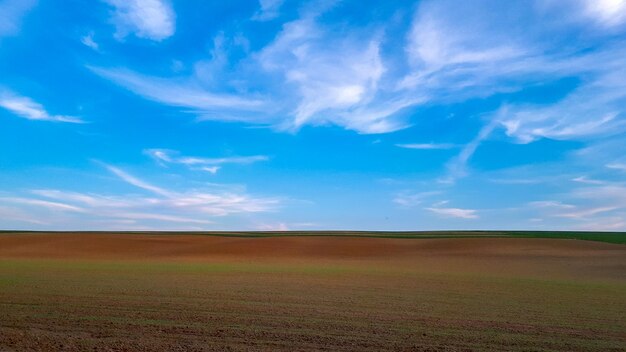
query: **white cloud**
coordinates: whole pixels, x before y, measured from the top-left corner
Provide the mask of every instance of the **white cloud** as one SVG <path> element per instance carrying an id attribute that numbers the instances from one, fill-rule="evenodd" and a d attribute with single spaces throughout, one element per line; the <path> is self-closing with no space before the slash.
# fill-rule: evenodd
<path id="1" fill-rule="evenodd" d="M 71 116 L 59 115 L 52 115 L 48 113 L 42 105 L 34 101 L 28 97 L 20 96 L 8 91 L 0 91 L 0 107 L 7 109 L 16 115 L 31 120 L 54 121 L 58 122 L 83 123 L 83 121 L 79 118 Z"/>
<path id="2" fill-rule="evenodd" d="M 567 1 L 557 0 L 535 0 L 535 4 L 539 10 L 545 14 L 551 15 L 568 24 L 573 23 L 577 25 L 586 27 L 587 32 L 598 31 L 606 31 L 610 32 L 622 26 L 626 21 L 626 0 L 571 0 Z"/>
<path id="3" fill-rule="evenodd" d="M 99 50 L 99 45 L 94 40 L 94 34 L 92 33 L 90 33 L 82 37 L 81 38 L 81 43 L 90 48 L 97 51 Z"/>
<path id="4" fill-rule="evenodd" d="M 42 207 L 53 210 L 58 211 L 84 212 L 84 209 L 75 206 L 62 203 L 49 201 L 45 200 L 24 198 L 20 197 L 2 197 L 0 200 L 10 203 L 16 203 L 35 206 Z"/>
<path id="5" fill-rule="evenodd" d="M 394 41 L 382 25 L 359 26 L 334 25 L 320 19 L 320 15 L 334 5 L 326 4 L 320 8 L 301 6 L 299 18 L 286 23 L 269 44 L 255 52 L 250 52 L 250 41 L 240 33 L 231 38 L 222 32 L 216 36 L 210 59 L 188 64 L 195 69 L 189 77 L 158 78 L 123 69 L 90 68 L 97 74 L 145 98 L 164 104 L 184 108 L 204 119 L 271 125 L 287 131 L 295 131 L 303 126 L 332 124 L 363 133 L 388 133 L 408 127 L 410 109 L 420 105 L 446 104 L 518 91 L 528 87 L 569 77 L 579 79 L 578 87 L 557 103 L 525 104 L 509 104 L 508 115 L 498 117 L 498 125 L 516 142 L 528 143 L 541 138 L 568 140 L 588 139 L 626 130 L 623 107 L 626 99 L 624 83 L 618 78 L 626 75 L 624 60 L 626 46 L 619 41 L 569 43 L 565 46 L 558 39 L 574 30 L 585 31 L 584 24 L 561 18 L 583 13 L 591 14 L 607 23 L 620 23 L 623 5 L 621 0 L 577 0 L 568 5 L 545 5 L 541 2 L 503 2 L 493 1 L 461 2 L 450 0 L 424 0 L 419 3 L 402 52 L 386 51 Z M 273 18 L 282 4 L 282 0 L 261 0 L 257 18 Z M 470 143 L 458 158 L 459 170 L 464 168 L 463 157 L 470 158 L 477 145 Z M 545 8 L 558 9 L 558 18 L 549 18 Z M 427 144 L 414 144 L 414 148 L 427 148 Z M 547 37 L 557 38 L 548 42 Z"/>
<path id="6" fill-rule="evenodd" d="M 565 209 L 571 209 L 575 208 L 575 206 L 570 204 L 566 204 L 559 201 L 533 201 L 528 204 L 532 207 L 550 208 Z"/>
<path id="7" fill-rule="evenodd" d="M 615 78 L 626 74 L 626 64 L 621 62 L 621 56 L 606 55 L 599 55 L 596 59 L 604 61 L 600 69 L 606 71 L 595 73 L 594 78 L 584 83 L 562 100 L 554 104 L 546 106 L 518 105 L 509 107 L 507 115 L 502 117 L 500 122 L 506 130 L 506 134 L 523 143 L 531 142 L 539 138 L 548 138 L 562 140 L 582 140 L 600 136 L 605 136 L 622 132 L 626 130 L 626 123 L 623 118 L 625 111 L 623 107 L 626 102 L 626 83 Z M 626 54 L 626 50 L 619 51 Z"/>
<path id="8" fill-rule="evenodd" d="M 64 191 L 49 189 L 38 189 L 29 191 L 32 194 L 46 198 L 53 199 L 68 203 L 79 204 L 89 207 L 125 208 L 126 207 L 138 206 L 142 203 L 135 203 L 132 201 L 123 197 L 107 196 L 96 194 L 88 194 L 76 192 Z M 143 199 L 144 205 L 154 203 L 154 201 L 145 202 Z"/>
<path id="9" fill-rule="evenodd" d="M 201 167 L 200 170 L 205 171 L 211 174 L 215 174 L 219 171 L 220 167 L 218 166 L 212 166 L 210 167 Z"/>
<path id="10" fill-rule="evenodd" d="M 115 217 L 138 220 L 155 220 L 169 222 L 185 223 L 200 224 L 209 224 L 213 222 L 211 221 L 205 220 L 187 217 L 176 216 L 160 214 L 142 213 L 118 213 Z"/>
<path id="11" fill-rule="evenodd" d="M 227 164 L 248 164 L 261 161 L 267 161 L 269 158 L 263 155 L 256 155 L 254 156 L 235 157 L 213 158 L 187 157 L 182 157 L 178 158 L 175 162 L 187 165 L 204 165 Z"/>
<path id="12" fill-rule="evenodd" d="M 398 194 L 394 197 L 393 202 L 401 206 L 406 207 L 413 207 L 418 205 L 422 203 L 426 199 L 432 196 L 442 193 L 438 191 L 430 191 L 428 192 L 421 192 L 417 193 L 403 192 Z"/>
<path id="13" fill-rule="evenodd" d="M 193 157 L 187 156 L 181 156 L 175 151 L 160 149 L 148 149 L 143 152 L 151 157 L 161 165 L 170 164 L 181 164 L 190 167 L 197 167 L 197 170 L 205 171 L 215 175 L 220 168 L 220 165 L 229 164 L 249 164 L 257 162 L 270 160 L 266 155 L 240 156 L 216 158 Z"/>
<path id="14" fill-rule="evenodd" d="M 443 1 L 424 1 L 420 5 L 408 38 L 407 52 L 411 63 L 424 70 L 419 76 L 414 76 L 414 78 L 433 73 L 448 66 L 464 64 L 474 65 L 494 64 L 505 62 L 522 57 L 526 54 L 524 50 L 505 40 L 497 33 L 486 41 L 482 34 L 486 32 L 493 32 L 492 24 L 483 22 L 484 17 L 489 17 L 489 11 L 493 10 L 492 6 L 483 1 L 478 4 L 461 4 L 457 2 Z M 454 26 L 454 22 L 462 22 L 465 28 L 471 28 L 471 30 L 459 30 L 462 26 Z"/>
<path id="15" fill-rule="evenodd" d="M 491 117 L 491 121 L 480 132 L 478 136 L 463 149 L 457 158 L 453 159 L 449 165 L 450 175 L 447 180 L 452 180 L 467 175 L 467 163 L 478 147 L 497 128 L 503 127 L 506 134 L 518 143 L 529 143 L 541 138 L 564 140 L 592 141 L 600 138 L 623 133 L 626 129 L 626 109 L 626 83 L 616 78 L 626 74 L 626 65 L 621 58 L 621 53 L 626 53 L 626 48 L 612 48 L 579 57 L 575 60 L 547 63 L 558 71 L 561 66 L 568 66 L 567 71 L 578 74 L 585 74 L 585 78 L 580 85 L 564 98 L 554 104 L 514 104 L 504 105 Z"/>
<path id="16" fill-rule="evenodd" d="M 119 39 L 123 39 L 130 33 L 134 33 L 137 37 L 144 38 L 156 41 L 161 41 L 173 35 L 175 31 L 175 15 L 171 5 L 168 0 L 103 0 L 116 9 L 112 19 L 117 29 L 116 36 Z"/>
<path id="17" fill-rule="evenodd" d="M 589 208 L 576 211 L 568 212 L 564 212 L 556 214 L 555 216 L 560 217 L 578 219 L 582 218 L 584 219 L 588 218 L 597 214 L 609 212 L 619 209 L 616 207 L 598 207 L 596 208 Z"/>
<path id="18" fill-rule="evenodd" d="M 620 163 L 611 163 L 606 165 L 607 168 L 612 169 L 623 171 L 626 171 L 626 164 Z"/>
<path id="19" fill-rule="evenodd" d="M 578 87 L 562 100 L 552 104 L 510 104 L 506 116 L 499 116 L 499 122 L 508 135 L 520 142 L 527 143 L 542 138 L 569 140 L 581 140 L 626 130 L 623 117 L 626 98 L 625 82 L 617 78 L 626 75 L 626 64 L 623 59 L 626 49 L 622 42 L 615 42 L 589 50 L 585 44 L 557 48 L 542 40 L 543 31 L 569 31 L 571 23 L 564 20 L 549 22 L 526 3 L 480 1 L 465 4 L 454 1 L 426 1 L 420 4 L 407 40 L 406 51 L 413 71 L 403 79 L 399 87 L 424 92 L 431 101 L 457 101 L 515 91 L 536 83 L 556 80 L 566 77 L 579 77 L 581 81 Z M 578 7 L 592 10 L 610 17 L 624 14 L 622 1 L 615 0 L 597 1 L 588 0 Z M 579 11 L 561 3 L 558 7 L 560 19 Z M 535 24 L 537 29 L 531 32 L 522 30 Z"/>
<path id="20" fill-rule="evenodd" d="M 466 219 L 478 219 L 477 211 L 472 209 L 451 208 L 441 207 L 430 207 L 425 209 L 439 215 L 446 217 Z"/>
<path id="21" fill-rule="evenodd" d="M 276 223 L 274 224 L 260 224 L 256 226 L 256 230 L 261 231 L 288 231 L 290 230 L 289 226 L 285 223 Z"/>
<path id="22" fill-rule="evenodd" d="M 191 109 L 208 119 L 239 121 L 246 121 L 254 123 L 261 123 L 265 122 L 259 114 L 250 115 L 245 113 L 252 111 L 260 112 L 267 106 L 263 100 L 227 94 L 218 94 L 209 92 L 193 81 L 188 79 L 169 79 L 146 76 L 124 69 L 109 69 L 87 66 L 90 70 L 102 77 L 111 81 L 147 99 L 159 102 L 168 105 Z"/>
<path id="23" fill-rule="evenodd" d="M 22 20 L 25 14 L 35 6 L 37 2 L 36 0 L 5 0 L 0 2 L 0 38 L 5 36 L 16 35 L 20 30 Z"/>
<path id="24" fill-rule="evenodd" d="M 572 181 L 580 183 L 593 184 L 599 185 L 607 183 L 605 181 L 597 180 L 588 178 L 587 176 L 578 176 L 580 177 L 573 178 Z"/>
<path id="25" fill-rule="evenodd" d="M 389 112 L 371 108 L 370 103 L 377 93 L 379 81 L 385 71 L 380 54 L 380 40 L 375 36 L 363 39 L 353 35 L 338 37 L 318 24 L 312 15 L 285 24 L 282 30 L 271 44 L 262 49 L 258 57 L 261 66 L 269 72 L 275 72 L 283 76 L 287 84 L 294 87 L 298 93 L 296 97 L 299 101 L 293 112 L 294 118 L 285 127 L 289 129 L 297 129 L 306 124 L 315 124 L 332 123 L 365 133 L 381 133 L 399 129 L 401 125 L 387 118 L 393 111 Z"/>
<path id="26" fill-rule="evenodd" d="M 497 126 L 497 120 L 493 120 L 484 126 L 483 126 L 476 137 L 462 148 L 459 154 L 449 162 L 447 166 L 448 170 L 448 175 L 439 181 L 443 183 L 454 183 L 456 179 L 464 177 L 468 174 L 467 165 L 469 161 L 483 141 L 489 137 L 489 136 Z"/>
<path id="27" fill-rule="evenodd" d="M 141 227 L 148 228 L 157 221 L 160 228 L 169 228 L 168 223 L 175 224 L 173 229 L 190 229 L 184 224 L 197 226 L 195 229 L 206 229 L 206 225 L 215 224 L 218 218 L 233 215 L 274 211 L 279 206 L 282 200 L 278 198 L 252 196 L 241 190 L 206 190 L 190 189 L 182 192 L 156 186 L 117 167 L 103 164 L 111 173 L 128 184 L 150 193 L 146 195 L 131 193 L 108 195 L 51 189 L 37 189 L 29 191 L 27 195 L 1 195 L 0 218 L 27 223 L 46 224 L 47 228 L 54 227 L 66 228 L 66 224 L 81 224 L 89 228 L 137 229 Z"/>
<path id="28" fill-rule="evenodd" d="M 195 191 L 182 193 L 168 190 L 150 184 L 118 168 L 107 165 L 105 165 L 110 171 L 126 182 L 132 185 L 150 191 L 165 198 L 152 200 L 152 204 L 181 209 L 185 209 L 196 212 L 217 216 L 227 215 L 232 213 L 247 212 L 260 212 L 269 210 L 278 204 L 278 200 L 270 198 L 252 198 L 244 194 L 226 193 L 215 194 Z"/>
<path id="29" fill-rule="evenodd" d="M 286 0 L 259 0 L 260 9 L 255 14 L 252 18 L 253 20 L 262 21 L 266 21 L 274 19 L 278 17 L 280 13 L 279 12 L 281 7 Z"/>
<path id="30" fill-rule="evenodd" d="M 588 187 L 576 189 L 571 192 L 571 197 L 585 200 L 585 203 L 589 204 L 590 202 L 594 202 L 596 204 L 602 204 L 602 206 L 610 206 L 626 208 L 626 186 L 620 183 L 608 183 L 606 184 L 594 187 Z"/>
<path id="31" fill-rule="evenodd" d="M 39 215 L 34 213 L 25 211 L 12 207 L 0 206 L 0 219 L 6 220 L 6 223 L 14 222 L 19 223 L 24 223 L 38 225 L 47 225 L 47 223 L 37 216 Z M 7 228 L 5 224 L 5 229 Z"/>
<path id="32" fill-rule="evenodd" d="M 408 35 L 405 49 L 411 70 L 399 83 L 400 88 L 423 92 L 431 100 L 443 101 L 448 100 L 457 101 L 475 97 L 482 97 L 518 89 L 522 81 L 526 81 L 544 70 L 541 65 L 544 61 L 534 48 L 527 46 L 522 40 L 516 40 L 520 33 L 511 32 L 510 22 L 514 23 L 520 19 L 510 13 L 524 13 L 516 4 L 507 1 L 505 10 L 502 3 L 483 1 L 468 3 L 453 1 L 425 1 L 420 3 Z"/>
<path id="33" fill-rule="evenodd" d="M 584 231 L 622 231 L 626 230 L 626 225 L 625 216 L 618 217 L 604 217 L 598 218 L 593 221 L 589 221 L 574 227 L 576 229 Z"/>
<path id="34" fill-rule="evenodd" d="M 624 228 L 624 218 L 619 218 L 626 210 L 626 188 L 623 184 L 607 181 L 602 181 L 602 183 L 596 183 L 582 182 L 585 186 L 580 188 L 576 188 L 560 195 L 559 196 L 568 200 L 567 204 L 559 200 L 553 200 L 532 202 L 528 204 L 530 210 L 536 211 L 542 217 L 558 218 L 567 220 L 568 228 L 573 228 L 589 230 L 611 230 Z"/>
<path id="35" fill-rule="evenodd" d="M 157 194 L 169 197 L 173 195 L 172 193 L 162 188 L 152 185 L 141 180 L 135 177 L 116 167 L 104 164 L 105 167 L 111 172 L 129 184 Z"/>
<path id="36" fill-rule="evenodd" d="M 455 144 L 443 143 L 414 143 L 412 144 L 396 144 L 397 147 L 409 149 L 428 150 L 432 150 L 451 149 L 456 147 L 456 145 Z"/>
<path id="37" fill-rule="evenodd" d="M 598 23 L 604 26 L 610 27 L 622 25 L 626 22 L 626 0 L 583 0 L 582 4 L 585 14 L 590 18 L 594 20 Z"/>

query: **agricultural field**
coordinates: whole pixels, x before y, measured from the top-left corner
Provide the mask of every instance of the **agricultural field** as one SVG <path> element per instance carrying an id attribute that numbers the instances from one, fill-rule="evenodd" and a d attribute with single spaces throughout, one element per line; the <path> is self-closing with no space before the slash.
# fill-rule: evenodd
<path id="1" fill-rule="evenodd" d="M 626 351 L 626 247 L 623 234 L 547 233 L 337 233 L 319 234 L 223 233 L 219 234 L 129 233 L 5 233 L 0 234 L 0 351 L 271 351 Z"/>

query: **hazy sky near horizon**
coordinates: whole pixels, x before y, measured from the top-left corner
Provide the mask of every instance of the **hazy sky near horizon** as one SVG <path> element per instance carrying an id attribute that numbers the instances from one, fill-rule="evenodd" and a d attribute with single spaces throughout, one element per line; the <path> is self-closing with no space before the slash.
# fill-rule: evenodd
<path id="1" fill-rule="evenodd" d="M 439 229 L 626 230 L 626 0 L 414 1 L 293 1 L 289 0 L 223 1 L 113 0 L 91 1 L 0 0 L 0 229 L 105 230 L 281 230 L 292 229 L 429 230 Z"/>

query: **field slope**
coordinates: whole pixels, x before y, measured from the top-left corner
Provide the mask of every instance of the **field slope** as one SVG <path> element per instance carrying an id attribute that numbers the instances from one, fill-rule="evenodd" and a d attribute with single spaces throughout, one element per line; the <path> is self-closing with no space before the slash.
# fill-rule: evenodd
<path id="1" fill-rule="evenodd" d="M 626 244 L 559 238 L 568 236 L 531 233 L 504 234 L 455 232 L 397 236 L 384 233 L 315 234 L 307 233 L 298 236 L 240 233 L 227 233 L 220 236 L 192 234 L 108 233 L 0 233 L 0 351 L 83 351 L 90 350 L 117 351 L 177 350 L 184 351 L 266 351 L 270 350 L 299 351 L 626 351 Z"/>

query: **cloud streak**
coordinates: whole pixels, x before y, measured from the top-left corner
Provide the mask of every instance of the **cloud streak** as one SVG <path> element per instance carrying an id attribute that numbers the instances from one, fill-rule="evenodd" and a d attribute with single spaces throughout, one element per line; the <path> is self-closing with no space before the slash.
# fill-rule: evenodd
<path id="1" fill-rule="evenodd" d="M 5 0 L 0 3 L 0 38 L 16 34 L 20 31 L 22 18 L 36 5 L 37 1 L 35 0 Z"/>
<path id="2" fill-rule="evenodd" d="M 32 189 L 26 194 L 1 196 L 0 219 L 4 216 L 13 216 L 9 220 L 66 228 L 64 223 L 82 224 L 88 228 L 107 228 L 124 229 L 149 228 L 155 225 L 181 229 L 196 225 L 196 229 L 207 229 L 207 226 L 218 226 L 219 218 L 241 214 L 261 213 L 274 211 L 282 204 L 282 199 L 273 197 L 259 197 L 250 195 L 243 191 L 212 191 L 193 189 L 178 191 L 156 186 L 115 166 L 101 164 L 110 172 L 123 182 L 144 191 L 149 194 L 125 193 L 110 195 L 69 191 L 56 189 Z M 31 214 L 34 216 L 21 216 L 25 214 Z"/>
<path id="3" fill-rule="evenodd" d="M 138 37 L 157 41 L 161 41 L 173 35 L 175 31 L 175 15 L 170 3 L 166 0 L 103 0 L 115 9 L 112 20 L 116 27 L 117 31 L 115 35 L 120 40 L 125 38 L 128 34 L 132 33 Z"/>
<path id="4" fill-rule="evenodd" d="M 99 51 L 99 46 L 97 42 L 95 42 L 93 33 L 90 33 L 82 37 L 81 38 L 81 43 L 90 48 L 96 51 Z"/>
<path id="5" fill-rule="evenodd" d="M 409 208 L 414 207 L 421 204 L 424 200 L 429 198 L 433 196 L 441 194 L 441 191 L 430 191 L 426 192 L 413 193 L 409 192 L 402 192 L 398 194 L 393 198 L 393 202 L 398 205 Z"/>
<path id="6" fill-rule="evenodd" d="M 174 194 L 162 188 L 152 185 L 137 178 L 116 167 L 104 164 L 105 167 L 111 172 L 127 183 L 134 186 L 151 192 L 163 196 L 170 197 Z"/>
<path id="7" fill-rule="evenodd" d="M 286 0 L 259 0 L 260 9 L 258 10 L 252 18 L 253 20 L 262 21 L 267 21 L 272 20 L 278 17 L 280 13 L 279 12 L 281 7 Z"/>
<path id="8" fill-rule="evenodd" d="M 427 150 L 445 150 L 455 148 L 456 146 L 455 144 L 443 143 L 411 143 L 407 144 L 396 144 L 397 147 L 408 149 Z"/>
<path id="9" fill-rule="evenodd" d="M 453 208 L 447 207 L 430 207 L 425 209 L 436 214 L 444 217 L 466 219 L 478 219 L 477 211 L 472 209 Z"/>
<path id="10" fill-rule="evenodd" d="M 182 156 L 176 151 L 161 149 L 148 149 L 143 152 L 162 165 L 171 164 L 180 164 L 194 169 L 208 172 L 214 175 L 224 164 L 236 164 L 245 165 L 269 160 L 269 157 L 264 155 L 243 156 L 239 156 L 216 158 L 195 157 L 187 156 Z"/>
<path id="11" fill-rule="evenodd" d="M 105 68 L 86 66 L 94 73 L 147 99 L 167 105 L 189 109 L 206 119 L 237 121 L 245 121 L 253 123 L 262 123 L 268 121 L 257 115 L 250 115 L 249 112 L 261 112 L 265 107 L 266 103 L 262 99 L 234 95 L 213 93 L 206 90 L 192 80 L 184 78 L 161 78 L 142 75 L 126 69 L 114 68 Z"/>
<path id="12" fill-rule="evenodd" d="M 43 106 L 28 97 L 18 95 L 9 91 L 5 90 L 0 92 L 0 106 L 18 116 L 29 120 L 50 121 L 56 122 L 79 123 L 85 123 L 80 118 L 72 116 L 60 115 L 55 115 L 49 114 Z"/>
<path id="13" fill-rule="evenodd" d="M 626 164 L 622 163 L 611 163 L 606 165 L 607 168 L 622 171 L 626 171 Z"/>

